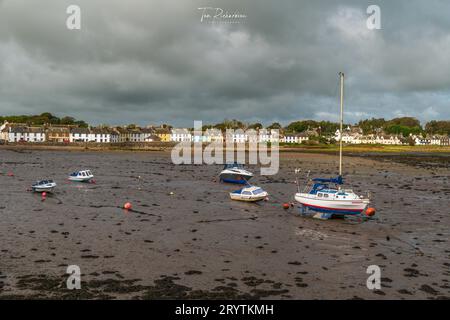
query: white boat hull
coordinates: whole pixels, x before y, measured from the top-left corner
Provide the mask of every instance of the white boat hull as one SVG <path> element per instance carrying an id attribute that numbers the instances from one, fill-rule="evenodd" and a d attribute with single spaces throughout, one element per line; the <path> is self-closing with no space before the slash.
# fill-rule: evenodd
<path id="1" fill-rule="evenodd" d="M 33 191 L 36 192 L 52 192 L 54 188 L 55 187 L 33 187 Z"/>
<path id="2" fill-rule="evenodd" d="M 264 200 L 268 195 L 267 193 L 262 194 L 257 196 L 253 195 L 250 196 L 237 194 L 230 193 L 230 197 L 232 200 L 250 202 L 255 202 Z"/>
<path id="3" fill-rule="evenodd" d="M 332 214 L 333 215 L 344 215 L 359 214 L 363 212 L 367 207 L 369 203 L 369 199 L 319 199 L 314 195 L 302 193 L 297 193 L 295 196 L 295 200 L 304 206 L 314 211 Z"/>
<path id="4" fill-rule="evenodd" d="M 90 176 L 86 177 L 69 177 L 70 182 L 71 181 L 78 182 L 88 182 L 94 178 L 94 176 Z"/>

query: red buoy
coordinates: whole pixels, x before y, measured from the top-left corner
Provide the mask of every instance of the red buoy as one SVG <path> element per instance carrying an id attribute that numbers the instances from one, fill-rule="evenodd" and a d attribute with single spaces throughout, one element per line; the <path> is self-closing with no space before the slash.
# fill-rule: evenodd
<path id="1" fill-rule="evenodd" d="M 283 209 L 289 209 L 290 208 L 290 204 L 289 203 L 285 203 L 281 206 L 283 206 Z"/>
<path id="2" fill-rule="evenodd" d="M 124 209 L 129 210 L 133 207 L 132 206 L 130 202 L 126 202 L 123 207 Z"/>
<path id="3" fill-rule="evenodd" d="M 14 176 L 14 173 L 10 172 L 9 173 L 8 171 L 7 176 L 12 177 Z"/>
<path id="4" fill-rule="evenodd" d="M 370 217 L 374 215 L 375 215 L 376 210 L 374 209 L 376 208 L 368 208 L 366 211 L 366 215 Z"/>

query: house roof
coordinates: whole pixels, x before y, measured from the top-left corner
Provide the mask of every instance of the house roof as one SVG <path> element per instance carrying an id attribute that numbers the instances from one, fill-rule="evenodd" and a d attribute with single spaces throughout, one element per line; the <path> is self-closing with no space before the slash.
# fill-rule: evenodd
<path id="1" fill-rule="evenodd" d="M 71 128 L 70 131 L 71 133 L 76 134 L 89 134 L 89 132 L 90 132 L 88 128 L 82 128 L 76 127 L 78 128 Z"/>
<path id="2" fill-rule="evenodd" d="M 50 127 L 46 130 L 50 133 L 69 133 L 70 131 L 68 127 Z"/>
<path id="3" fill-rule="evenodd" d="M 10 130 L 11 133 L 24 133 L 28 132 L 28 128 L 27 127 L 17 126 L 12 126 Z"/>

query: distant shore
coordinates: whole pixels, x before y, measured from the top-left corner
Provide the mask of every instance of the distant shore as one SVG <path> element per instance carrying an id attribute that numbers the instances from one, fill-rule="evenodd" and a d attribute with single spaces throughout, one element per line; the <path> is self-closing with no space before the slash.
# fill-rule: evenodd
<path id="1" fill-rule="evenodd" d="M 175 142 L 150 142 L 146 143 L 112 143 L 108 144 L 92 143 L 87 144 L 83 143 L 71 144 L 40 144 L 12 143 L 0 145 L 0 150 L 46 150 L 55 151 L 59 150 L 64 151 L 135 151 L 143 152 L 156 151 L 171 151 L 173 147 L 178 143 Z M 343 153 L 348 154 L 394 153 L 423 154 L 443 154 L 450 153 L 450 146 L 420 146 L 398 145 L 345 145 Z M 279 145 L 279 152 L 294 152 L 317 153 L 334 153 L 339 151 L 339 145 L 320 145 Z"/>

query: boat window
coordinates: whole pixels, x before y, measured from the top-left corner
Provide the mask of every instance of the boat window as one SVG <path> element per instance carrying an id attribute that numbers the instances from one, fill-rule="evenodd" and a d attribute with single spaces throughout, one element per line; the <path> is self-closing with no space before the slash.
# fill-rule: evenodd
<path id="1" fill-rule="evenodd" d="M 253 194 L 256 195 L 263 193 L 263 190 L 261 189 L 257 189 L 253 191 Z"/>
<path id="2" fill-rule="evenodd" d="M 242 194 L 245 195 L 251 195 L 251 192 L 247 191 L 243 191 Z"/>
<path id="3" fill-rule="evenodd" d="M 322 193 L 318 193 L 318 197 L 323 197 L 323 194 Z"/>
<path id="4" fill-rule="evenodd" d="M 324 194 L 324 197 L 327 198 L 330 196 L 328 194 Z"/>

